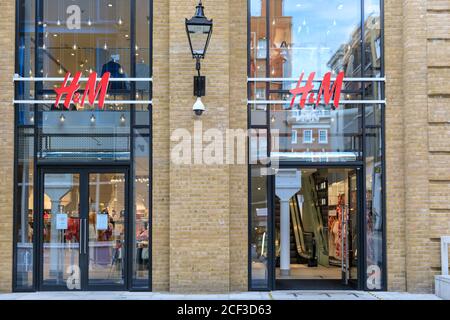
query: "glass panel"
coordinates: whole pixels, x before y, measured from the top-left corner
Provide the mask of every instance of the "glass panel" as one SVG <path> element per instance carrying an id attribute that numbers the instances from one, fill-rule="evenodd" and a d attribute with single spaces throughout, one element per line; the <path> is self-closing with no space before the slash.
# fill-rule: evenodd
<path id="1" fill-rule="evenodd" d="M 316 72 L 316 77 L 322 78 L 327 71 L 344 71 L 347 77 L 360 77 L 360 71 L 360 23 L 361 17 L 360 0 L 320 0 L 310 1 L 288 0 L 271 0 L 270 5 L 271 10 L 270 17 L 270 77 L 298 77 L 302 72 L 309 73 Z"/>
<path id="2" fill-rule="evenodd" d="M 31 288 L 33 283 L 33 241 L 34 201 L 33 190 L 34 163 L 33 159 L 34 141 L 34 130 L 30 129 L 19 129 L 17 137 L 18 143 L 17 175 L 16 198 L 16 221 L 15 230 L 17 242 L 16 247 L 17 260 L 15 268 L 17 276 L 15 286 L 20 289 L 24 289 Z"/>
<path id="3" fill-rule="evenodd" d="M 265 8 L 267 0 L 251 1 L 251 32 L 249 36 L 250 46 L 250 77 L 266 77 L 267 48 L 266 16 L 266 12 Z M 256 88 L 265 88 L 267 85 L 263 82 L 256 82 Z"/>
<path id="4" fill-rule="evenodd" d="M 375 129 L 367 129 L 366 134 L 366 218 L 367 240 L 366 245 L 367 280 L 366 287 L 370 290 L 378 290 L 383 288 L 382 275 L 383 271 L 383 192 L 382 173 L 383 175 L 382 156 L 383 152 L 382 145 L 381 128 Z"/>
<path id="5" fill-rule="evenodd" d="M 135 215 L 132 234 L 133 234 L 133 246 L 134 250 L 133 255 L 133 287 L 145 288 L 149 288 L 149 269 L 151 256 L 151 251 L 149 239 L 151 228 L 149 221 L 150 211 L 150 195 L 149 190 L 151 181 L 150 180 L 149 164 L 150 146 L 150 134 L 148 129 L 142 129 L 140 130 L 135 130 L 135 138 L 134 167 L 135 171 L 134 178 L 134 213 Z"/>
<path id="6" fill-rule="evenodd" d="M 32 77 L 36 76 L 35 69 L 35 22 L 35 0 L 20 0 L 18 3 L 17 13 L 18 11 L 18 22 L 17 20 L 19 34 L 17 46 L 17 59 L 16 72 L 23 77 Z M 16 88 L 20 99 L 30 99 L 34 98 L 34 87 L 33 82 L 18 82 Z"/>
<path id="7" fill-rule="evenodd" d="M 69 289 L 80 289 L 79 251 L 80 247 L 80 178 L 79 174 L 73 174 L 60 173 L 56 174 L 44 174 L 44 194 L 42 198 L 43 206 L 42 218 L 43 232 L 43 284 L 50 285 L 63 286 Z"/>
<path id="8" fill-rule="evenodd" d="M 365 52 L 364 71 L 365 77 L 379 77 L 381 74 L 381 49 L 382 45 L 381 40 L 381 30 L 380 7 L 380 0 L 364 0 L 364 10 L 365 14 L 364 21 L 364 38 Z"/>
<path id="9" fill-rule="evenodd" d="M 249 144 L 250 152 L 250 164 L 266 165 L 269 164 L 268 151 L 268 144 L 267 129 L 250 129 L 249 133 L 249 137 L 250 145 Z"/>
<path id="10" fill-rule="evenodd" d="M 151 61 L 150 46 L 151 41 L 150 38 L 150 10 L 151 2 L 147 0 L 136 0 L 136 44 L 135 48 L 136 78 L 148 78 L 152 76 L 152 72 L 150 69 Z M 135 100 L 151 100 L 151 83 L 148 81 L 137 81 L 135 85 L 136 92 L 135 93 Z M 136 125 L 148 125 L 148 118 L 143 118 L 136 114 Z M 137 106 L 136 104 L 136 111 L 138 114 L 141 110 L 146 111 L 148 107 L 143 105 Z"/>
<path id="11" fill-rule="evenodd" d="M 189 35 L 192 47 L 192 53 L 195 55 L 203 55 L 205 52 L 205 50 L 211 26 L 192 25 L 188 25 L 188 27 Z"/>
<path id="12" fill-rule="evenodd" d="M 51 110 L 49 106 L 43 106 L 39 106 L 40 114 L 38 126 L 40 127 L 38 134 L 39 143 L 38 158 L 40 161 L 53 160 L 104 161 L 127 160 L 130 156 L 130 119 L 128 107 L 108 105 L 102 110 L 87 108 L 77 111 L 67 111 Z"/>
<path id="13" fill-rule="evenodd" d="M 253 166 L 251 170 L 251 241 L 250 245 L 251 259 L 251 287 L 254 289 L 259 288 L 263 289 L 269 287 L 268 268 L 268 212 L 267 189 L 268 182 L 266 176 L 262 174 L 262 167 Z"/>
<path id="14" fill-rule="evenodd" d="M 89 175 L 89 221 L 88 225 L 89 261 L 88 266 L 89 284 L 124 284 L 125 274 L 124 268 L 125 250 L 125 203 L 126 183 L 125 174 L 121 173 L 94 173 Z"/>
<path id="15" fill-rule="evenodd" d="M 349 200 L 348 221 L 347 225 L 348 239 L 348 264 L 349 272 L 348 276 L 349 280 L 353 280 L 357 279 L 358 275 L 358 248 L 360 236 L 359 233 L 359 223 L 361 215 L 360 216 L 358 193 L 358 178 L 356 172 L 349 172 Z"/>
<path id="16" fill-rule="evenodd" d="M 271 105 L 271 118 L 272 136 L 274 136 L 274 129 L 278 129 L 279 141 L 278 149 L 272 149 L 272 156 L 281 158 L 279 160 L 298 160 L 310 162 L 340 162 L 355 161 L 361 159 L 361 109 L 358 105 L 348 104 L 346 105 L 340 105 L 337 109 L 333 110 L 329 107 L 319 107 L 315 109 L 311 106 L 307 106 L 303 109 L 286 109 L 287 105 Z M 319 138 L 319 130 L 327 130 L 328 137 L 322 139 L 328 143 L 320 143 Z M 291 135 L 294 130 L 298 133 L 297 143 L 293 143 Z M 310 136 L 304 137 L 305 133 L 310 135 L 312 132 L 312 141 L 305 138 L 311 138 Z"/>
<path id="17" fill-rule="evenodd" d="M 365 125 L 368 126 L 381 126 L 382 124 L 382 111 L 383 105 L 366 105 L 365 108 L 365 115 L 366 113 L 365 120 Z"/>
<path id="18" fill-rule="evenodd" d="M 130 77 L 130 0 L 113 0 L 105 1 L 101 0 L 89 1 L 85 0 L 74 3 L 72 1 L 44 0 L 42 12 L 43 18 L 42 24 L 43 40 L 41 50 L 42 60 L 42 76 L 47 77 L 57 77 L 68 72 L 82 71 L 88 73 L 95 71 L 99 74 L 109 71 L 114 78 Z M 122 82 L 115 82 L 110 89 L 124 92 L 129 91 L 129 86 Z"/>

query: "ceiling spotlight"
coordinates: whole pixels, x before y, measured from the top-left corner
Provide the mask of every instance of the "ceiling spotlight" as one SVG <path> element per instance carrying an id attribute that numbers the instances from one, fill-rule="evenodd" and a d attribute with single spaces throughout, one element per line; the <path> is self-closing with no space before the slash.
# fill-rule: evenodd
<path id="1" fill-rule="evenodd" d="M 120 121 L 123 125 L 125 123 L 126 119 L 125 115 L 123 113 L 120 117 Z"/>
<path id="2" fill-rule="evenodd" d="M 63 123 L 65 122 L 65 116 L 62 114 L 61 113 L 59 120 L 60 118 L 60 122 Z"/>
<path id="3" fill-rule="evenodd" d="M 108 3 L 108 7 L 112 7 L 113 6 L 112 3 Z"/>
<path id="4" fill-rule="evenodd" d="M 122 25 L 123 23 L 123 19 L 122 21 L 121 17 L 119 17 L 118 22 L 119 25 Z"/>
<path id="5" fill-rule="evenodd" d="M 77 44 L 73 44 L 73 48 L 72 46 L 73 50 L 77 50 Z"/>
<path id="6" fill-rule="evenodd" d="M 59 26 L 61 25 L 61 21 L 58 19 L 56 24 Z"/>
<path id="7" fill-rule="evenodd" d="M 103 50 L 105 50 L 109 49 L 108 48 L 106 41 L 103 48 L 105 49 Z"/>
<path id="8" fill-rule="evenodd" d="M 92 22 L 90 18 L 89 18 L 87 22 L 88 26 L 91 26 L 92 24 Z"/>
<path id="9" fill-rule="evenodd" d="M 96 119 L 94 115 L 92 114 L 90 118 L 90 122 L 93 123 L 95 123 Z"/>

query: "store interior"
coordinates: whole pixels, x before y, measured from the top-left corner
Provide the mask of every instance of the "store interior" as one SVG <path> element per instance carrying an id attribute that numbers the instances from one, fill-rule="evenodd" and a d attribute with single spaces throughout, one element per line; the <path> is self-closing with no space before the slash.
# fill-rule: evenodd
<path id="1" fill-rule="evenodd" d="M 301 169 L 299 175 L 301 182 L 298 191 L 289 199 L 290 232 L 289 237 L 290 269 L 288 274 L 280 272 L 280 198 L 275 197 L 275 241 L 276 263 L 276 280 L 334 280 L 346 284 L 357 278 L 358 244 L 357 176 L 354 169 L 324 169 Z"/>

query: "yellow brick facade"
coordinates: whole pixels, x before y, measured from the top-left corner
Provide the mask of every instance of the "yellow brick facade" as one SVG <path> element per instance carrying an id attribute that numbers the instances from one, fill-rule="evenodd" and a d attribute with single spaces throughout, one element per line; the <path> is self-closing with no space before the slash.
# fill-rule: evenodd
<path id="1" fill-rule="evenodd" d="M 450 2 L 446 0 L 385 0 L 385 35 L 386 106 L 387 252 L 388 291 L 429 292 L 433 291 L 433 276 L 440 271 L 438 236 L 450 235 Z M 154 0 L 153 67 L 153 265 L 152 275 L 154 291 L 188 292 L 214 292 L 245 291 L 248 287 L 247 250 L 248 246 L 247 205 L 247 167 L 222 165 L 212 166 L 195 165 L 181 166 L 170 163 L 171 132 L 178 128 L 184 128 L 192 132 L 194 127 L 192 85 L 195 64 L 190 55 L 184 28 L 184 18 L 192 15 L 196 0 Z M 247 128 L 246 100 L 247 96 L 247 0 L 210 0 L 205 3 L 207 16 L 214 19 L 214 33 L 202 71 L 207 78 L 207 91 L 204 101 L 208 109 L 202 117 L 204 130 L 211 128 Z M 0 5 L 0 135 L 2 150 L 0 164 L 0 291 L 12 291 L 13 179 L 13 97 L 15 0 L 3 0 Z"/>

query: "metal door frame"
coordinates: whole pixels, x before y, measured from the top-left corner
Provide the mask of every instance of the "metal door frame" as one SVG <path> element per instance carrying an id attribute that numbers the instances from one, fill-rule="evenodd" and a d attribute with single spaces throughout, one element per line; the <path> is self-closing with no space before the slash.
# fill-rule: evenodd
<path id="1" fill-rule="evenodd" d="M 37 291 L 71 291 L 64 286 L 48 285 L 44 284 L 43 279 L 43 223 L 42 219 L 43 205 L 44 179 L 45 174 L 60 173 L 79 174 L 80 178 L 80 213 L 80 228 L 82 228 L 81 219 L 87 219 L 89 210 L 88 204 L 89 192 L 89 174 L 94 173 L 121 173 L 125 175 L 124 189 L 125 193 L 125 209 L 126 213 L 124 219 L 125 234 L 124 243 L 125 252 L 123 261 L 124 275 L 124 283 L 121 285 L 114 284 L 100 285 L 89 285 L 88 280 L 88 252 L 79 254 L 79 264 L 81 275 L 81 289 L 73 291 L 118 291 L 129 290 L 131 283 L 131 252 L 132 248 L 131 225 L 133 219 L 130 214 L 130 171 L 128 166 L 121 165 L 111 166 L 101 166 L 103 165 L 92 166 L 80 164 L 76 166 L 38 166 L 37 181 L 38 187 L 35 193 L 38 210 L 35 211 L 34 216 L 36 228 L 36 248 L 35 253 L 37 257 L 36 261 L 39 262 L 35 266 L 35 271 L 37 275 Z M 80 240 L 80 246 L 88 239 L 87 232 L 83 232 L 83 241 Z"/>
<path id="2" fill-rule="evenodd" d="M 361 290 L 364 288 L 363 283 L 365 258 L 365 245 L 366 241 L 365 232 L 365 226 L 366 218 L 364 212 L 364 171 L 364 167 L 363 163 L 316 163 L 300 164 L 294 162 L 280 163 L 280 169 L 292 168 L 299 169 L 346 169 L 353 170 L 356 175 L 357 191 L 357 208 L 359 213 L 358 226 L 358 242 L 357 246 L 358 252 L 357 277 L 357 281 L 350 281 L 348 286 L 340 285 L 341 279 L 337 280 L 281 280 L 276 280 L 276 267 L 275 244 L 275 216 L 274 212 L 275 204 L 275 175 L 270 176 L 271 196 L 269 199 L 270 204 L 269 231 L 270 247 L 271 247 L 268 266 L 269 265 L 270 271 L 269 273 L 271 290 L 304 290 L 315 289 L 328 290 L 332 289 L 351 290 Z"/>

